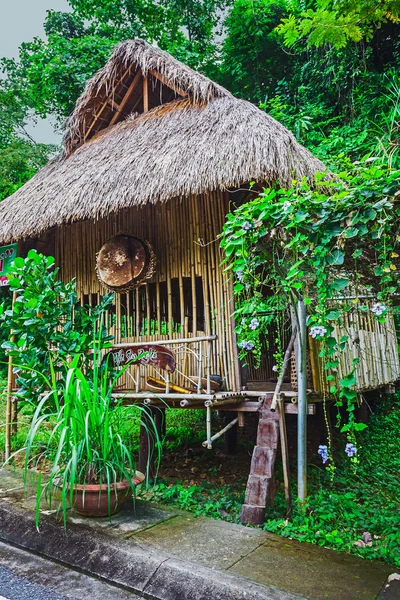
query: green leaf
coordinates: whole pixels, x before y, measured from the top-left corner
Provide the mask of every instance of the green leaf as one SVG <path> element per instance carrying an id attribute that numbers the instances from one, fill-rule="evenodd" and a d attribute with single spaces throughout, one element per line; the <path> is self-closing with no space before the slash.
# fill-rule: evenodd
<path id="1" fill-rule="evenodd" d="M 343 252 L 337 249 L 335 249 L 328 258 L 328 263 L 331 265 L 343 265 L 345 256 Z"/>
<path id="2" fill-rule="evenodd" d="M 326 319 L 328 320 L 332 320 L 332 321 L 340 319 L 341 313 L 340 311 L 331 311 L 327 314 Z"/>
<path id="3" fill-rule="evenodd" d="M 16 257 L 13 262 L 15 267 L 21 269 L 19 268 L 23 268 L 25 263 L 24 259 L 21 257 Z"/>
<path id="4" fill-rule="evenodd" d="M 345 230 L 344 235 L 347 239 L 350 238 L 352 238 L 358 235 L 359 231 L 357 228 L 353 227 L 349 227 L 349 228 Z"/>
<path id="5" fill-rule="evenodd" d="M 332 282 L 332 288 L 336 291 L 340 291 L 347 287 L 349 285 L 349 281 L 348 279 L 340 278 Z"/>
<path id="6" fill-rule="evenodd" d="M 339 381 L 339 385 L 344 388 L 350 388 L 355 385 L 356 385 L 357 381 L 355 375 L 351 375 L 349 376 L 344 378 Z"/>

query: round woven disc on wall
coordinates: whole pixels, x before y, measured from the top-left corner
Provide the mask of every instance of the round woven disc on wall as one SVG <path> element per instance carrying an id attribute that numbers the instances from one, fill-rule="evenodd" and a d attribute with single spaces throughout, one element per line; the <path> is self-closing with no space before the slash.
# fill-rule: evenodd
<path id="1" fill-rule="evenodd" d="M 99 279 L 108 289 L 118 292 L 123 292 L 132 288 L 152 276 L 154 272 L 155 264 L 155 255 L 149 243 L 133 236 L 127 235 L 118 235 L 105 243 L 98 254 L 96 262 L 96 268 Z"/>

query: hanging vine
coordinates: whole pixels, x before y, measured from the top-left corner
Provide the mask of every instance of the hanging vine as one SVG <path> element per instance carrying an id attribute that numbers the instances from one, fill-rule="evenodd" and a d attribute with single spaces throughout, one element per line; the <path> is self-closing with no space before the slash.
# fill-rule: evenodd
<path id="1" fill-rule="evenodd" d="M 355 420 L 357 371 L 358 358 L 353 359 L 348 372 L 340 377 L 338 371 L 340 354 L 352 343 L 348 336 L 335 337 L 335 326 L 347 324 L 355 307 L 377 321 L 385 322 L 398 290 L 399 262 L 400 173 L 371 158 L 350 166 L 333 181 L 328 181 L 321 173 L 312 188 L 306 181 L 296 182 L 287 190 L 277 186 L 266 189 L 255 198 L 229 214 L 223 231 L 221 243 L 226 255 L 226 268 L 232 272 L 236 302 L 236 329 L 242 360 L 252 354 L 256 364 L 260 362 L 263 337 L 270 333 L 280 315 L 302 297 L 307 305 L 309 337 L 318 344 L 327 395 L 335 397 L 337 406 L 346 408 L 347 421 L 338 423 L 349 439 L 345 451 L 352 461 L 357 461 L 355 433 L 366 426 Z M 320 446 L 320 453 L 324 463 L 329 459 L 330 446 Z M 277 354 L 277 370 L 281 369 L 282 347 Z M 373 297 L 373 304 L 363 303 L 365 297 Z"/>

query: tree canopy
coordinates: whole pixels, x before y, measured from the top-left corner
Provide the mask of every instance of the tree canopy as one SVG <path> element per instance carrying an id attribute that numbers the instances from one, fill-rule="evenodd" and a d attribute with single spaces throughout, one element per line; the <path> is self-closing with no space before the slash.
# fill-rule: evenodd
<path id="1" fill-rule="evenodd" d="M 32 117 L 53 117 L 60 127 L 70 113 L 87 80 L 107 61 L 115 44 L 129 38 L 140 36 L 170 52 L 179 59 L 222 84 L 235 94 L 257 104 L 292 130 L 300 141 L 332 167 L 340 153 L 356 160 L 368 154 L 385 153 L 391 163 L 397 157 L 400 89 L 398 68 L 400 20 L 400 1 L 374 3 L 355 0 L 216 0 L 69 0 L 71 12 L 48 11 L 45 23 L 46 38 L 27 41 L 21 45 L 17 59 L 2 58 L 0 65 L 5 77 L 0 88 L 0 152 L 2 158 L 0 176 L 0 199 L 11 193 L 39 168 L 54 149 L 36 145 L 25 133 L 25 123 Z"/>

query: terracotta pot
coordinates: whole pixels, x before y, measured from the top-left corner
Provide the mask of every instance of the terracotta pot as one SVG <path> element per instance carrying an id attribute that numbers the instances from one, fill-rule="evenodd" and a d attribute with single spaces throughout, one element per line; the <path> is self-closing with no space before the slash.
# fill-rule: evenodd
<path id="1" fill-rule="evenodd" d="M 132 490 L 128 481 L 126 480 L 111 486 L 110 495 L 110 509 L 108 499 L 108 484 L 99 484 L 75 485 L 74 487 L 72 504 L 75 511 L 82 516 L 91 517 L 103 517 L 115 514 L 120 511 L 123 505 L 132 495 Z M 136 471 L 136 475 L 132 480 L 134 486 L 144 482 L 145 476 L 142 472 Z"/>

